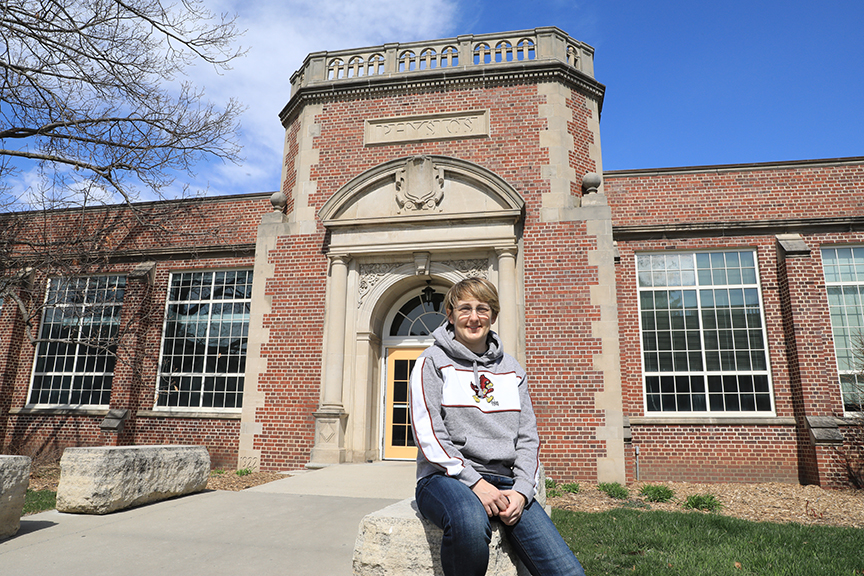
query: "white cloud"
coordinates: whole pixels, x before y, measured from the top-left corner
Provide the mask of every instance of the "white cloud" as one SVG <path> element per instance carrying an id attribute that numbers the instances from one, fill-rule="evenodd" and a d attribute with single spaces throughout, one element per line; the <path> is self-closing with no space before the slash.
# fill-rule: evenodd
<path id="1" fill-rule="evenodd" d="M 232 70 L 218 75 L 207 67 L 199 66 L 190 70 L 190 77 L 197 85 L 205 87 L 208 99 L 222 103 L 233 96 L 248 107 L 241 120 L 244 163 L 240 166 L 215 163 L 199 166 L 196 187 L 209 187 L 209 194 L 229 194 L 277 190 L 279 184 L 283 134 L 278 115 L 290 98 L 290 78 L 310 52 L 369 46 L 396 41 L 402 42 L 448 36 L 456 19 L 457 5 L 455 0 L 371 0 L 364 2 L 349 0 L 290 0 L 286 2 L 260 1 L 214 0 L 207 5 L 215 13 L 238 14 L 237 27 L 247 32 L 238 42 L 248 49 L 248 55 L 232 62 Z"/>
<path id="2" fill-rule="evenodd" d="M 11 203 L 7 207 L 24 210 L 55 209 L 123 203 L 122 196 L 91 179 L 75 172 L 73 168 L 62 164 L 51 165 L 45 174 L 40 166 L 27 163 L 18 163 L 15 177 L 9 179 L 9 186 L 3 201 Z"/>

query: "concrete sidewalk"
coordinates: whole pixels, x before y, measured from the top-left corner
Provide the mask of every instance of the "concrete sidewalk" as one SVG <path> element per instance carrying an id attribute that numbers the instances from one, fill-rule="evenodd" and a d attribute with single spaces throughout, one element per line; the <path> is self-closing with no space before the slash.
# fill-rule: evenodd
<path id="1" fill-rule="evenodd" d="M 0 572 L 3 576 L 36 575 L 78 576 L 231 575 L 350 576 L 353 548 L 359 524 L 364 515 L 413 495 L 415 464 L 411 462 L 381 462 L 366 464 L 347 464 L 306 472 L 240 492 L 209 491 L 102 516 L 63 514 L 53 511 L 26 516 L 17 535 L 0 543 Z"/>

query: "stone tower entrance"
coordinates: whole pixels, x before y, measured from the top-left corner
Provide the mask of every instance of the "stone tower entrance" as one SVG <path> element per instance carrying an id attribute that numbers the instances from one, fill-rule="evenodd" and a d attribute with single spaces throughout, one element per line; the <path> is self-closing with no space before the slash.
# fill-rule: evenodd
<path id="1" fill-rule="evenodd" d="M 280 116 L 286 130 L 282 190 L 272 196 L 274 211 L 259 226 L 240 452 L 241 462 L 268 470 L 374 460 L 394 454 L 394 430 L 400 425 L 390 351 L 426 346 L 426 335 L 414 334 L 400 340 L 392 333 L 394 313 L 425 289 L 439 294 L 464 276 L 480 275 L 497 284 L 503 308 L 495 327 L 508 350 L 526 366 L 543 444 L 541 459 L 557 478 L 624 481 L 622 418 L 611 219 L 598 175 L 601 171 L 599 116 L 604 88 L 593 79 L 593 50 L 554 28 L 311 54 L 292 79 L 292 97 Z M 395 432 L 395 444 L 403 441 L 405 427 Z"/>

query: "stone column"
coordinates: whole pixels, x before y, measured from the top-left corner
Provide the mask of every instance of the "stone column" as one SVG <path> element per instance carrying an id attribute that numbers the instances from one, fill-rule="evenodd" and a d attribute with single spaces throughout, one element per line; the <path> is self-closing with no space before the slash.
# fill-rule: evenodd
<path id="1" fill-rule="evenodd" d="M 516 283 L 516 247 L 510 248 L 501 248 L 497 250 L 498 261 L 499 284 L 498 289 L 501 308 L 498 324 L 498 331 L 503 343 L 506 352 L 515 357 L 517 356 L 518 340 L 518 313 Z"/>
<path id="2" fill-rule="evenodd" d="M 327 309 L 325 314 L 326 322 L 326 337 L 323 359 L 323 384 L 322 405 L 314 414 L 316 421 L 315 447 L 311 450 L 311 460 L 307 467 L 316 468 L 343 462 L 345 458 L 344 438 L 347 415 L 342 404 L 346 311 L 346 297 L 349 256 L 344 254 L 331 254 Z"/>
<path id="3" fill-rule="evenodd" d="M 267 281 L 275 276 L 275 264 L 269 260 L 271 252 L 275 250 L 279 237 L 291 235 L 291 226 L 286 215 L 287 197 L 283 192 L 275 192 L 270 199 L 273 211 L 262 216 L 257 232 L 247 347 L 247 357 L 240 427 L 237 468 L 260 471 L 261 461 L 261 448 L 255 446 L 255 440 L 263 435 L 263 424 L 258 418 L 259 413 L 264 411 L 266 404 L 265 392 L 259 387 L 259 380 L 268 370 L 268 355 L 262 351 L 270 341 L 270 328 L 264 325 L 265 319 L 272 311 L 272 296 L 266 292 Z"/>
<path id="4" fill-rule="evenodd" d="M 344 363 L 344 351 L 346 308 L 346 298 L 348 267 L 348 255 L 331 255 L 330 290 L 329 308 L 326 312 L 327 332 L 324 361 L 324 385 L 322 409 L 337 410 L 342 411 L 342 383 Z"/>

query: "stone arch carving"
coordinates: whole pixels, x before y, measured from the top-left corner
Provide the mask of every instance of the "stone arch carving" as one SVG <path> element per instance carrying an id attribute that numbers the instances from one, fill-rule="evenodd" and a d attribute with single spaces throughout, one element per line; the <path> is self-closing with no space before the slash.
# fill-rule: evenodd
<path id="1" fill-rule="evenodd" d="M 382 164 L 362 173 L 343 186 L 320 208 L 319 215 L 325 226 L 336 226 L 343 222 L 362 223 L 382 218 L 402 218 L 464 216 L 487 217 L 491 215 L 520 215 L 524 207 L 524 199 L 512 186 L 489 170 L 471 162 L 444 156 L 425 155 L 399 158 Z"/>
<path id="2" fill-rule="evenodd" d="M 427 279 L 431 278 L 438 285 L 451 285 L 466 277 L 466 273 L 443 263 L 431 262 L 429 270 L 429 276 L 416 275 L 413 263 L 405 263 L 391 270 L 372 287 L 360 304 L 358 311 L 357 324 L 356 328 L 358 332 L 365 332 L 377 334 L 382 337 L 384 333 L 384 320 L 391 309 L 399 298 L 407 292 L 416 288 L 424 286 Z"/>

